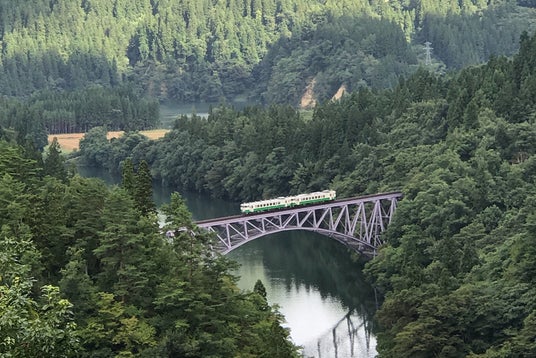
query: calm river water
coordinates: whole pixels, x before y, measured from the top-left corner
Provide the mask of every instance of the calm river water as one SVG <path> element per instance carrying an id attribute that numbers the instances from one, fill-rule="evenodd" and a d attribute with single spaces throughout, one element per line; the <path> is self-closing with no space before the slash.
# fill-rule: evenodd
<path id="1" fill-rule="evenodd" d="M 370 332 L 372 316 L 375 309 L 374 293 L 370 286 L 364 281 L 359 264 L 352 261 L 350 253 L 339 242 L 320 235 L 303 231 L 293 231 L 263 237 L 244 245 L 230 253 L 230 257 L 242 265 L 236 274 L 240 276 L 239 287 L 245 290 L 252 290 L 256 281 L 260 278 L 267 289 L 267 297 L 270 304 L 277 304 L 286 319 L 286 325 L 290 330 L 293 341 L 303 347 L 304 357 L 374 357 L 376 353 L 376 339 Z M 199 220 L 237 214 L 239 210 L 239 204 L 213 199 L 195 193 L 182 193 L 195 219 Z M 169 200 L 171 190 L 155 186 L 155 199 L 159 204 Z"/>
<path id="2" fill-rule="evenodd" d="M 256 281 L 261 279 L 266 288 L 269 304 L 278 304 L 280 312 L 284 315 L 293 340 L 298 345 L 303 346 L 304 357 L 340 357 L 374 357 L 376 353 L 376 339 L 371 333 L 371 321 L 375 306 L 374 292 L 364 280 L 361 271 L 360 265 L 352 261 L 350 253 L 340 244 L 334 240 L 309 232 L 292 231 L 264 237 L 242 246 L 228 255 L 242 265 L 236 273 L 240 277 L 239 288 L 246 290 L 252 290 Z M 199 194 L 181 193 L 194 217 L 197 220 L 237 214 L 239 210 L 239 204 L 210 198 Z M 92 177 L 99 177 L 110 184 L 117 183 L 118 179 L 93 169 L 80 168 L 81 175 Z M 155 185 L 154 190 L 155 202 L 160 205 L 169 201 L 171 189 Z"/>

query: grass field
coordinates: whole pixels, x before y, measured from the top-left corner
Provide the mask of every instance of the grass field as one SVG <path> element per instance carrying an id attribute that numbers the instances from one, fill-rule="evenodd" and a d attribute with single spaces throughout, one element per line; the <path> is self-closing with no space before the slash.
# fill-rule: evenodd
<path id="1" fill-rule="evenodd" d="M 80 139 L 82 139 L 85 133 L 70 133 L 68 134 L 54 134 L 48 136 L 48 141 L 50 144 L 54 137 L 57 138 L 63 152 L 66 153 L 74 151 L 79 149 L 79 145 Z M 170 129 L 156 129 L 152 130 L 140 131 L 140 133 L 146 136 L 150 139 L 158 139 L 164 136 Z M 125 132 L 121 131 L 112 131 L 107 134 L 108 139 L 121 137 L 120 136 Z"/>

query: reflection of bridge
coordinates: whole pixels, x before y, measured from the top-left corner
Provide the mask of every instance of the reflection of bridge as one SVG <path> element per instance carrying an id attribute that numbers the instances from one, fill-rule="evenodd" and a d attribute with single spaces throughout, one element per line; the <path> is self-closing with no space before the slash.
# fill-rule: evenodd
<path id="1" fill-rule="evenodd" d="M 381 244 L 380 235 L 390 222 L 395 211 L 397 202 L 403 195 L 399 192 L 388 193 L 343 199 L 320 204 L 249 215 L 243 215 L 212 219 L 197 222 L 198 226 L 215 233 L 217 238 L 216 249 L 225 254 L 250 241 L 266 235 L 278 232 L 292 230 L 306 230 L 316 232 L 333 238 L 353 249 L 366 253 L 375 253 L 376 248 Z"/>
<path id="2" fill-rule="evenodd" d="M 369 357 L 376 351 L 375 346 L 375 340 L 371 341 L 371 331 L 370 322 L 353 310 L 351 310 L 331 328 L 318 338 L 316 340 L 316 349 L 309 348 L 304 351 L 304 356 L 329 357 Z M 306 347 L 311 345 L 307 344 Z"/>

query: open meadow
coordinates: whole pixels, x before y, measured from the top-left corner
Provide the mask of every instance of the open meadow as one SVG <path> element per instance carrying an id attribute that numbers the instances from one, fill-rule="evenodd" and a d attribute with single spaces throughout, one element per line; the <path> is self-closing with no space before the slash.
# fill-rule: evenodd
<path id="1" fill-rule="evenodd" d="M 52 134 L 48 136 L 48 143 L 50 144 L 55 136 L 57 138 L 63 152 L 71 152 L 79 149 L 79 144 L 80 140 L 84 137 L 85 133 L 68 133 L 64 134 Z M 164 136 L 170 129 L 155 129 L 153 130 L 148 130 L 140 131 L 139 133 L 153 140 L 158 139 Z M 121 131 L 111 131 L 107 133 L 107 139 L 118 138 L 125 132 Z"/>

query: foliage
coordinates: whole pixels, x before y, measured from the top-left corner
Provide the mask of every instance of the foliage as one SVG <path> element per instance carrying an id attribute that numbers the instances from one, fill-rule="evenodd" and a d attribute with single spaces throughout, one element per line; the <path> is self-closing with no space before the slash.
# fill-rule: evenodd
<path id="1" fill-rule="evenodd" d="M 360 88 L 342 99 L 318 105 L 309 119 L 287 105 L 236 110 L 223 106 L 212 109 L 208 117 L 178 118 L 173 131 L 155 143 L 134 132 L 108 142 L 105 127 L 93 127 L 81 143 L 80 156 L 88 163 L 118 170 L 129 156 L 139 172 L 120 187 L 107 188 L 101 181 L 42 174 L 59 173 L 57 163 L 39 160 L 46 130 L 38 102 L 1 99 L 0 182 L 0 295 L 2 354 L 16 356 L 152 356 L 297 356 L 277 309 L 266 305 L 260 284 L 253 292 L 240 292 L 230 271 L 235 264 L 209 250 L 212 237 L 196 228 L 181 196 L 173 194 L 164 235 L 158 227 L 148 199 L 149 165 L 157 180 L 184 188 L 209 192 L 214 196 L 248 200 L 333 187 L 340 197 L 398 189 L 406 194 L 386 234 L 386 244 L 365 269 L 383 297 L 378 316 L 378 352 L 381 357 L 420 356 L 529 356 L 534 354 L 535 278 L 536 126 L 535 71 L 536 36 L 522 33 L 519 51 L 513 58 L 493 57 L 485 64 L 440 77 L 421 69 L 389 90 Z M 35 1 L 36 6 L 3 0 L 0 15 L 3 21 L 0 88 L 10 88 L 12 94 L 30 93 L 38 83 L 76 88 L 83 83 L 104 81 L 105 87 L 119 81 L 115 69 L 133 67 L 133 75 L 146 75 L 147 91 L 174 91 L 187 98 L 235 94 L 239 89 L 234 80 L 253 68 L 279 33 L 299 38 L 312 52 L 294 48 L 288 55 L 276 45 L 264 64 L 276 64 L 275 77 L 292 81 L 328 67 L 308 69 L 333 49 L 324 39 L 335 35 L 337 22 L 324 22 L 353 8 L 373 15 L 378 10 L 398 24 L 397 14 L 409 15 L 403 35 L 411 37 L 415 28 L 441 28 L 442 23 L 428 13 L 460 18 L 454 37 L 463 30 L 482 40 L 468 23 L 479 20 L 471 14 L 484 8 L 484 2 L 454 1 L 442 2 L 416 1 L 394 12 L 397 2 L 383 2 L 372 12 L 366 3 L 341 1 L 327 10 L 317 2 L 279 2 L 227 2 L 230 13 L 201 1 L 176 9 L 171 2 L 101 2 Z M 249 31 L 230 31 L 237 22 L 228 14 L 240 14 L 260 34 L 268 34 L 261 42 L 236 50 Z M 47 30 L 59 35 L 59 16 L 88 31 L 78 31 L 76 41 L 59 41 L 57 36 L 42 36 Z M 369 34 L 369 59 L 390 59 L 384 47 Z M 383 22 L 370 21 L 382 37 L 400 39 L 401 31 Z M 46 60 L 48 70 L 40 69 L 39 40 L 54 50 Z M 126 58 L 115 56 L 111 48 L 133 42 Z M 443 60 L 460 67 L 464 60 L 444 52 Z M 109 16 L 130 19 L 121 32 Z M 93 108 L 110 103 L 99 89 Z M 155 75 L 176 80 L 174 88 L 167 79 L 155 90 Z M 92 40 L 101 40 L 101 54 L 92 56 Z M 400 58 L 412 58 L 405 45 L 396 48 Z M 322 86 L 328 94 L 333 73 L 326 73 Z M 219 35 L 201 41 L 188 41 L 213 31 Z M 442 30 L 436 40 L 454 44 Z M 283 95 L 294 98 L 296 87 L 291 85 Z M 109 26 L 102 36 L 96 19 Z M 210 81 L 190 81 L 188 75 L 206 79 L 209 72 Z M 497 6 L 497 17 L 509 8 Z M 463 51 L 478 61 L 475 51 Z M 357 25 L 355 34 L 368 34 Z M 60 150 L 54 146 L 50 161 Z M 69 81 L 60 81 L 69 72 Z M 288 78 L 282 71 L 290 67 Z"/>
<path id="2" fill-rule="evenodd" d="M 44 90 L 33 94 L 25 99 L 0 100 L 0 126 L 15 130 L 17 142 L 24 147 L 28 141 L 37 149 L 42 149 L 47 143 L 47 134 L 85 132 L 97 126 L 104 126 L 110 130 L 139 130 L 152 128 L 159 122 L 159 107 L 156 101 L 143 98 L 135 94 L 132 88 L 124 86 L 112 89 L 99 86 L 95 86 L 75 91 L 68 91 Z"/>
<path id="3" fill-rule="evenodd" d="M 134 173 L 134 169 L 131 158 L 127 158 L 123 163 L 122 170 L 122 186 L 132 198 L 136 207 L 140 211 L 142 215 L 146 216 L 151 213 L 155 214 L 156 210 L 155 205 L 153 201 L 152 178 L 150 170 L 146 161 L 142 160 L 139 166 L 137 173 Z"/>
<path id="4" fill-rule="evenodd" d="M 331 99 L 341 88 L 346 93 L 350 93 L 362 87 L 381 88 L 390 88 L 396 84 L 399 76 L 413 72 L 417 63 L 417 59 L 405 37 L 403 30 L 395 23 L 386 19 L 381 20 L 367 17 L 344 17 L 329 18 L 314 29 L 304 32 L 287 40 L 276 43 L 278 56 L 267 55 L 256 69 L 257 78 L 260 85 L 255 89 L 266 103 L 299 103 L 309 83 L 312 87 L 315 101 L 321 102 Z"/>
<path id="5" fill-rule="evenodd" d="M 291 343 L 288 330 L 282 328 L 283 318 L 277 310 L 266 303 L 260 304 L 258 294 L 242 292 L 236 286 L 237 278 L 229 274 L 236 264 L 212 252 L 209 235 L 196 227 L 180 196 L 175 193 L 168 209 L 169 229 L 177 231 L 172 241 L 159 228 L 151 193 L 151 179 L 149 167 L 142 160 L 135 174 L 131 161 L 125 161 L 125 183 L 120 187 L 108 188 L 102 181 L 85 179 L 78 176 L 55 178 L 57 166 L 50 159 L 60 151 L 55 143 L 43 164 L 27 158 L 26 152 L 15 144 L 0 140 L 0 167 L 0 356 L 13 357 L 114 357 L 118 356 L 145 357 L 187 355 L 195 357 L 252 356 L 298 357 L 297 348 Z M 95 127 L 82 148 L 105 138 L 105 131 Z"/>
<path id="6" fill-rule="evenodd" d="M 47 150 L 47 155 L 44 161 L 44 174 L 49 175 L 63 181 L 67 181 L 67 171 L 65 167 L 64 158 L 61 154 L 61 149 L 56 136 L 54 137 Z"/>
<path id="7" fill-rule="evenodd" d="M 404 1 L 238 0 L 215 2 L 211 0 L 140 0 L 133 4 L 128 1 L 83 0 L 74 2 L 66 0 L 36 0 L 21 2 L 2 0 L 0 4 L 0 21 L 3 25 L 0 35 L 0 93 L 9 96 L 27 96 L 39 90 L 64 91 L 80 90 L 88 85 L 107 88 L 130 84 L 149 96 L 162 99 L 171 98 L 181 102 L 214 101 L 239 97 L 296 104 L 313 77 L 318 101 L 329 99 L 344 84 L 350 91 L 364 86 L 383 87 L 395 84 L 397 76 L 412 71 L 417 58 L 424 62 L 423 42 L 432 41 L 434 48 L 434 61 L 446 64 L 449 69 L 486 61 L 490 55 L 512 54 L 518 49 L 515 40 L 522 30 L 534 25 L 533 1 L 519 0 L 519 7 L 512 1 L 449 0 L 440 2 L 427 0 Z M 100 98 L 102 108 L 82 100 L 83 105 L 97 112 L 101 110 L 113 121 L 130 115 L 132 101 Z M 58 106 L 48 114 L 52 132 L 85 128 L 85 122 L 73 124 L 73 107 Z"/>
<path id="8" fill-rule="evenodd" d="M 61 298 L 58 287 L 46 285 L 41 288 L 41 295 L 32 294 L 33 279 L 31 275 L 32 267 L 39 254 L 27 233 L 16 238 L 9 234 L 5 225 L 0 232 L 0 311 L 2 315 L 0 319 L 0 354 L 4 357 L 32 357 L 41 356 L 74 357 L 78 346 L 76 331 L 76 326 L 72 320 L 72 305 L 68 300 Z"/>
<path id="9" fill-rule="evenodd" d="M 333 187 L 341 197 L 401 189 L 405 195 L 385 236 L 386 244 L 365 269 L 382 297 L 383 303 L 377 314 L 379 355 L 383 357 L 474 356 L 529 356 L 535 351 L 530 336 L 534 321 L 534 240 L 536 155 L 536 103 L 534 99 L 536 36 L 521 35 L 519 54 L 510 59 L 494 56 L 486 65 L 469 67 L 447 76 L 438 76 L 421 69 L 391 90 L 375 91 L 364 88 L 334 102 L 328 102 L 316 107 L 310 119 L 289 107 L 249 108 L 239 111 L 224 107 L 214 108 L 207 119 L 179 117 L 173 131 L 148 149 L 147 159 L 158 178 L 164 182 L 190 189 L 209 192 L 213 196 L 247 200 Z M 185 244 L 192 239 L 184 233 Z"/>

